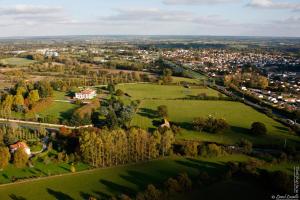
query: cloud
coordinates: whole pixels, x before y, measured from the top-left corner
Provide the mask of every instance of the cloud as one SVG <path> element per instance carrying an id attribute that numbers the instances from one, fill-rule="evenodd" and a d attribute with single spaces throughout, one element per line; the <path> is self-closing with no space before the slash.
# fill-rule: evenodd
<path id="1" fill-rule="evenodd" d="M 71 23 L 75 20 L 71 20 L 69 16 L 67 15 L 62 7 L 57 6 L 31 5 L 15 5 L 13 6 L 0 6 L 0 23 L 5 25 L 8 26 L 14 26 L 43 24 L 47 25 L 48 24 L 67 23 L 67 22 Z"/>
<path id="2" fill-rule="evenodd" d="M 289 17 L 281 20 L 274 20 L 272 23 L 275 25 L 288 26 L 296 28 L 297 26 L 299 29 L 300 25 L 300 17 L 292 16 L 293 17 Z"/>
<path id="3" fill-rule="evenodd" d="M 296 11 L 300 11 L 300 3 L 284 2 L 275 2 L 272 0 L 252 0 L 248 5 L 248 6 L 256 8 L 274 9 L 288 9 Z"/>
<path id="4" fill-rule="evenodd" d="M 229 3 L 240 2 L 240 0 L 163 0 L 163 3 L 167 5 L 203 5 L 208 4 L 206 5 L 213 4 L 220 4 Z"/>
<path id="5" fill-rule="evenodd" d="M 154 8 L 145 8 L 141 9 L 117 9 L 116 14 L 104 17 L 100 17 L 100 21 L 125 22 L 146 22 L 144 21 L 161 23 L 162 22 L 173 22 L 177 23 L 182 22 L 198 24 L 207 25 L 223 25 L 230 22 L 217 15 L 200 16 L 193 13 L 180 10 L 165 10 Z"/>
<path id="6" fill-rule="evenodd" d="M 38 5 L 17 5 L 13 6 L 10 6 L 0 7 L 0 15 L 12 16 L 15 15 L 37 15 L 54 14 L 61 13 L 63 12 L 63 8 L 61 7 L 53 7 Z"/>

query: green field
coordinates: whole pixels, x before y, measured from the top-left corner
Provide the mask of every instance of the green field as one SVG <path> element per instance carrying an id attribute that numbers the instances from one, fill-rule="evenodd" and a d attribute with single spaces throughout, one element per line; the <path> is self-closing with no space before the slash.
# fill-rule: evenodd
<path id="1" fill-rule="evenodd" d="M 287 140 L 287 145 L 299 146 L 300 141 L 299 137 L 293 135 L 289 132 L 288 128 L 250 107 L 238 102 L 224 101 L 186 100 L 179 100 L 182 98 L 190 96 L 194 96 L 201 93 L 205 93 L 209 96 L 217 96 L 218 92 L 212 89 L 203 89 L 195 87 L 189 88 L 185 88 L 182 86 L 172 86 L 148 84 L 134 84 L 130 85 L 118 85 L 117 88 L 121 89 L 130 95 L 132 99 L 137 99 L 142 100 L 137 113 L 133 119 L 130 125 L 138 126 L 145 129 L 152 130 L 158 127 L 160 119 L 156 115 L 157 106 L 164 105 L 168 106 L 170 120 L 179 124 L 183 129 L 182 134 L 177 136 L 178 139 L 197 139 L 203 141 L 208 141 L 229 144 L 234 144 L 240 141 L 240 139 L 245 138 L 256 144 L 267 144 L 284 145 L 286 138 Z M 194 131 L 191 123 L 195 117 L 207 117 L 210 115 L 225 119 L 231 127 L 229 130 L 222 134 L 216 134 L 202 133 Z M 258 121 L 266 124 L 268 131 L 268 135 L 264 136 L 252 136 L 248 133 L 252 123 Z"/>
<path id="2" fill-rule="evenodd" d="M 43 179 L 30 180 L 25 183 L 17 183 L 9 185 L 0 185 L 0 199 L 22 199 L 39 200 L 43 196 L 43 200 L 62 199 L 88 199 L 91 195 L 100 199 L 108 197 L 112 195 L 118 195 L 123 193 L 133 195 L 140 191 L 145 189 L 148 184 L 154 184 L 159 188 L 164 181 L 171 177 L 175 177 L 178 173 L 187 172 L 192 179 L 200 172 L 206 172 L 212 176 L 215 176 L 226 171 L 225 163 L 230 161 L 237 162 L 246 162 L 250 158 L 244 155 L 231 155 L 215 158 L 192 158 L 172 157 L 160 160 L 152 161 L 144 163 L 123 166 L 85 171 L 73 174 L 67 174 L 59 176 L 42 178 Z M 199 199 L 199 195 L 203 198 L 210 194 L 210 199 L 217 199 L 221 194 L 224 199 L 250 199 L 267 195 L 265 190 L 258 182 L 254 182 L 236 179 L 232 180 L 219 182 L 208 187 L 202 186 L 200 190 L 190 193 L 188 199 Z M 283 170 L 292 173 L 293 164 L 287 164 Z M 178 199 L 187 199 L 187 194 L 178 197 Z M 242 195 L 252 191 L 248 197 Z M 214 191 L 215 188 L 217 192 L 207 193 L 210 191 Z M 65 173 L 66 169 L 60 170 Z M 230 198 L 233 194 L 234 191 L 234 198 Z M 61 166 L 64 168 L 69 166 Z"/>
<path id="3" fill-rule="evenodd" d="M 18 58 L 12 57 L 14 58 L 10 58 L 2 59 L 1 58 L 0 63 L 9 65 L 18 66 L 25 66 L 35 63 L 36 61 L 24 58 Z"/>
<path id="4" fill-rule="evenodd" d="M 80 106 L 75 104 L 64 102 L 53 102 L 50 107 L 38 113 L 41 117 L 52 116 L 56 119 L 63 120 L 67 120 L 71 118 L 72 114 L 76 109 L 80 107 Z"/>
<path id="5" fill-rule="evenodd" d="M 242 138 L 245 138 L 250 140 L 256 144 L 284 144 L 284 140 L 287 139 L 288 143 L 297 144 L 299 145 L 300 140 L 298 136 L 291 135 L 286 127 L 263 114 L 255 110 L 250 107 L 238 102 L 224 101 L 209 101 L 187 100 L 143 100 L 137 113 L 132 121 L 132 125 L 136 125 L 146 129 L 152 129 L 156 127 L 156 122 L 159 121 L 155 113 L 159 105 L 165 105 L 168 107 L 170 120 L 179 124 L 184 130 L 182 135 L 177 135 L 178 139 L 198 139 L 202 141 L 211 141 L 228 144 L 233 144 L 237 142 Z M 202 132 L 204 133 L 197 132 L 192 130 L 192 125 L 191 123 L 194 118 L 199 116 L 206 117 L 210 115 L 226 119 L 231 127 L 229 130 L 222 134 L 213 134 Z M 264 136 L 252 136 L 247 132 L 254 121 L 259 121 L 266 124 L 268 131 L 268 135 Z"/>
<path id="6" fill-rule="evenodd" d="M 173 83 L 177 83 L 184 82 L 194 84 L 192 83 L 199 84 L 200 82 L 200 81 L 196 79 L 187 78 L 181 77 L 172 77 L 173 80 L 172 81 Z"/>
<path id="7" fill-rule="evenodd" d="M 58 199 L 86 199 L 91 195 L 98 197 L 106 197 L 115 194 L 127 193 L 128 194 L 133 194 L 140 190 L 144 190 L 147 185 L 151 183 L 160 183 L 166 180 L 167 178 L 175 176 L 181 172 L 186 172 L 192 177 L 198 174 L 199 170 L 206 171 L 210 174 L 215 175 L 225 170 L 224 162 L 233 161 L 243 162 L 248 160 L 248 157 L 240 155 L 235 155 L 233 156 L 227 156 L 217 159 L 194 159 L 178 158 L 176 157 L 167 159 L 132 165 L 109 168 L 83 172 L 79 173 L 46 178 L 39 180 L 30 181 L 26 183 L 20 183 L 4 186 L 0 186 L 0 199 L 17 199 L 23 198 L 33 200 L 43 198 L 43 200 Z"/>
<path id="8" fill-rule="evenodd" d="M 15 167 L 11 164 L 4 170 L 0 172 L 0 184 L 10 183 L 12 181 L 13 177 L 17 179 L 27 178 L 34 177 L 43 177 L 58 174 L 62 174 L 69 173 L 70 171 L 70 165 L 65 163 L 60 163 L 62 164 L 56 163 L 44 164 L 43 162 L 35 161 L 33 161 L 33 163 L 34 167 L 28 167 L 19 169 Z M 85 164 L 80 163 L 76 165 L 77 172 L 78 171 L 80 171 L 89 169 L 89 166 Z"/>
<path id="9" fill-rule="evenodd" d="M 54 91 L 53 94 L 53 99 L 56 100 L 69 100 L 69 98 L 65 92 Z"/>
<path id="10" fill-rule="evenodd" d="M 144 84 L 128 84 L 124 85 L 117 85 L 117 89 L 120 89 L 127 93 L 134 99 L 169 99 L 184 98 L 197 95 L 201 93 L 206 93 L 208 97 L 209 96 L 218 96 L 218 92 L 209 88 L 205 89 L 198 87 L 184 88 L 186 87 L 180 86 L 166 85 Z"/>

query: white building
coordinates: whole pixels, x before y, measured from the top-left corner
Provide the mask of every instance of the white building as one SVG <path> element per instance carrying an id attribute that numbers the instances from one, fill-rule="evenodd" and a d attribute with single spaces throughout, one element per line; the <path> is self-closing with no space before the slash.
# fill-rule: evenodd
<path id="1" fill-rule="evenodd" d="M 78 93 L 75 93 L 75 99 L 83 100 L 86 99 L 92 99 L 96 97 L 97 95 L 95 90 L 89 89 L 85 89 Z"/>

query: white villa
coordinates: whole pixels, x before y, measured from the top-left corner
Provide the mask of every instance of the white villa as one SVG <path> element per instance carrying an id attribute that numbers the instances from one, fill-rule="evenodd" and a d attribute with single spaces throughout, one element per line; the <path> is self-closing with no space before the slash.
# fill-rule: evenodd
<path id="1" fill-rule="evenodd" d="M 83 100 L 86 99 L 92 99 L 96 97 L 97 95 L 95 90 L 91 89 L 86 89 L 79 92 L 80 93 L 75 93 L 75 99 Z"/>

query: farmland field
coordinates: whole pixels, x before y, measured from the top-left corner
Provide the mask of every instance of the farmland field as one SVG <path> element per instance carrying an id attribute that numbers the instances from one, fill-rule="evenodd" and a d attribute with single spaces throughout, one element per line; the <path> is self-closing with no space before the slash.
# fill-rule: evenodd
<path id="1" fill-rule="evenodd" d="M 145 189 L 148 184 L 155 184 L 158 188 L 169 178 L 178 175 L 178 173 L 187 172 L 194 179 L 199 172 L 206 172 L 212 176 L 216 176 L 226 170 L 225 163 L 230 161 L 239 162 L 246 162 L 250 157 L 243 155 L 231 155 L 214 158 L 192 158 L 174 157 L 142 163 L 109 168 L 97 169 L 90 171 L 85 171 L 73 174 L 68 174 L 29 181 L 25 183 L 18 183 L 10 185 L 0 185 L 0 199 L 40 199 L 41 195 L 45 200 L 58 199 L 88 199 L 91 195 L 101 199 L 109 197 L 111 195 L 119 195 L 123 193 L 133 195 L 137 192 Z M 220 182 L 208 187 L 203 187 L 199 192 L 206 194 L 207 191 L 218 187 L 218 194 L 211 193 L 209 194 L 219 196 L 220 191 L 224 198 L 233 196 L 230 191 L 235 192 L 235 199 L 239 199 L 250 189 L 254 191 L 254 196 L 267 195 L 267 193 L 257 182 L 253 182 L 238 180 L 230 180 L 230 185 L 225 181 Z M 282 170 L 292 173 L 291 170 L 294 164 L 290 163 L 282 166 Z M 254 199 L 252 194 L 248 198 L 244 196 L 243 199 Z M 191 196 L 198 195 L 191 192 Z M 65 173 L 64 169 L 59 171 Z M 47 167 L 45 171 L 52 167 Z M 235 190 L 238 185 L 239 190 Z M 181 199 L 186 199 L 184 195 Z M 267 166 L 265 169 L 269 170 Z"/>
<path id="2" fill-rule="evenodd" d="M 233 161 L 241 162 L 249 160 L 248 156 L 234 155 L 211 159 L 192 159 L 175 157 L 166 159 L 137 164 L 89 171 L 73 174 L 69 174 L 55 177 L 51 177 L 38 180 L 30 181 L 25 184 L 20 183 L 4 186 L 0 186 L 0 199 L 8 199 L 13 197 L 17 197 L 17 199 L 40 199 L 41 195 L 45 200 L 56 199 L 87 199 L 91 195 L 101 198 L 116 194 L 116 195 L 124 193 L 134 195 L 137 191 L 144 190 L 147 185 L 151 183 L 156 184 L 165 181 L 167 178 L 175 176 L 181 172 L 186 172 L 192 177 L 198 174 L 199 170 L 208 172 L 210 174 L 217 174 L 225 170 L 224 162 Z M 263 192 L 257 185 L 248 183 L 252 189 L 258 192 Z M 237 195 L 242 195 L 245 190 L 241 189 Z M 229 190 L 234 190 L 234 187 L 225 187 Z M 223 190 L 221 191 L 225 195 L 231 195 Z"/>
<path id="3" fill-rule="evenodd" d="M 132 120 L 131 125 L 138 126 L 151 131 L 158 127 L 160 120 L 156 115 L 157 106 L 166 105 L 168 108 L 170 121 L 176 123 L 183 128 L 182 134 L 177 135 L 177 139 L 196 139 L 202 141 L 216 142 L 226 144 L 234 144 L 238 142 L 243 138 L 247 139 L 258 145 L 266 144 L 271 145 L 283 146 L 287 138 L 287 145 L 299 146 L 300 141 L 299 137 L 291 134 L 287 127 L 248 106 L 238 102 L 226 101 L 186 100 L 180 100 L 180 98 L 197 95 L 201 93 L 205 93 L 209 96 L 217 96 L 218 92 L 212 89 L 190 88 L 185 88 L 181 86 L 171 86 L 147 84 L 136 84 L 132 85 L 118 85 L 117 88 L 121 89 L 130 95 L 134 99 L 142 100 L 137 113 Z M 197 117 L 207 117 L 210 115 L 225 119 L 231 127 L 225 133 L 215 134 L 211 134 L 203 132 L 198 132 L 193 130 L 191 122 Z M 262 122 L 267 125 L 268 133 L 266 136 L 252 136 L 248 133 L 252 123 L 257 121 Z"/>
<path id="4" fill-rule="evenodd" d="M 118 85 L 117 88 L 122 90 L 127 93 L 134 99 L 168 99 L 183 98 L 197 95 L 201 93 L 206 93 L 208 97 L 209 96 L 218 96 L 218 92 L 209 88 L 205 89 L 198 87 L 184 88 L 186 87 L 180 86 L 159 85 L 149 84 L 126 84 L 122 85 Z"/>
<path id="5" fill-rule="evenodd" d="M 299 143 L 299 137 L 291 135 L 286 127 L 263 114 L 258 112 L 250 107 L 238 102 L 222 101 L 173 100 L 143 100 L 140 106 L 139 112 L 135 116 L 132 122 L 132 125 L 137 125 L 147 129 L 155 128 L 155 121 L 160 120 L 153 114 L 159 105 L 167 105 L 169 112 L 170 120 L 179 124 L 184 130 L 182 135 L 177 135 L 178 139 L 198 139 L 204 141 L 211 141 L 229 144 L 237 143 L 242 138 L 246 138 L 257 144 L 271 143 L 278 144 L 283 144 L 285 139 L 289 139 L 294 144 Z M 231 127 L 229 130 L 222 134 L 211 134 L 203 132 L 204 133 L 193 131 L 191 123 L 193 118 L 201 116 L 206 117 L 210 115 L 226 119 Z M 259 121 L 265 123 L 268 130 L 268 135 L 260 137 L 255 136 L 251 136 L 247 133 L 251 125 L 254 121 Z"/>
<path id="6" fill-rule="evenodd" d="M 33 60 L 28 59 L 24 58 L 16 58 L 12 57 L 14 58 L 10 58 L 2 59 L 1 58 L 0 63 L 9 65 L 18 66 L 25 66 L 36 62 Z"/>

